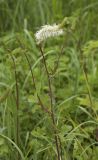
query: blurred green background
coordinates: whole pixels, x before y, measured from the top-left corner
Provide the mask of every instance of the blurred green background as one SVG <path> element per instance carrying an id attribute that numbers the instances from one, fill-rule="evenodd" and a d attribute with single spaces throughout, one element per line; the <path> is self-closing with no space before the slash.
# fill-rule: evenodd
<path id="1" fill-rule="evenodd" d="M 89 18 L 91 21 L 91 22 L 97 21 L 97 16 L 98 2 L 95 0 L 53 0 L 11 0 L 1 0 L 0 3 L 0 30 L 3 31 L 7 31 L 11 30 L 18 31 L 22 31 L 26 24 L 28 28 L 30 31 L 34 30 L 38 27 L 45 24 L 53 23 L 61 21 L 65 16 L 72 16 L 72 14 L 78 10 L 79 10 L 83 11 L 83 15 L 89 13 Z M 92 27 L 92 23 L 90 24 Z M 93 15 L 96 14 L 96 16 Z"/>

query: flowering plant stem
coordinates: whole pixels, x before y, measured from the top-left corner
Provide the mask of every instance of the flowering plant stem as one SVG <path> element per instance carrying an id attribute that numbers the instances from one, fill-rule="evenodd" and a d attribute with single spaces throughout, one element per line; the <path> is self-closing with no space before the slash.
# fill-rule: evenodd
<path id="1" fill-rule="evenodd" d="M 51 117 L 53 125 L 54 134 L 55 142 L 57 153 L 57 159 L 60 160 L 61 160 L 60 151 L 59 146 L 59 142 L 60 140 L 57 134 L 56 124 L 55 119 L 53 107 L 53 98 L 52 93 L 51 82 L 50 77 L 47 66 L 43 51 L 40 45 L 39 47 L 40 51 L 43 58 L 43 61 L 47 76 L 48 80 L 49 90 L 50 99 L 51 103 Z"/>

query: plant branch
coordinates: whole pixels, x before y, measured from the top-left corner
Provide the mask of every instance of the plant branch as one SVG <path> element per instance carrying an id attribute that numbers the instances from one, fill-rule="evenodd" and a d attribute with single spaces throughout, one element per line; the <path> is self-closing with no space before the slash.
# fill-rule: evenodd
<path id="1" fill-rule="evenodd" d="M 33 72 L 32 69 L 29 59 L 26 53 L 26 51 L 24 51 L 24 54 L 28 63 L 28 64 L 31 74 L 33 82 L 34 89 L 37 90 L 36 87 L 36 85 Z M 51 117 L 51 112 L 44 106 L 41 100 L 39 94 L 38 96 L 38 92 L 37 95 L 38 101 L 40 105 L 42 110 L 49 114 Z M 25 50 L 25 48 L 17 36 L 17 40 L 18 42 L 21 46 L 21 48 Z"/>
<path id="2" fill-rule="evenodd" d="M 26 53 L 24 51 L 24 54 L 27 60 L 29 66 L 29 70 L 30 69 L 33 82 L 34 88 L 36 91 L 36 86 L 34 76 L 30 62 Z M 41 100 L 39 95 L 38 94 L 37 92 L 37 97 L 40 105 L 42 109 L 43 110 L 50 115 L 51 115 L 51 112 L 45 107 L 44 106 Z"/>
<path id="3" fill-rule="evenodd" d="M 47 66 L 43 51 L 40 45 L 39 47 L 40 51 L 43 58 L 43 61 L 47 76 L 48 80 L 49 89 L 49 93 L 51 104 L 51 111 L 52 115 L 51 113 L 52 122 L 54 127 L 53 130 L 54 128 L 54 134 L 55 142 L 57 153 L 57 159 L 60 160 L 61 160 L 61 158 L 59 148 L 59 144 L 58 140 L 60 140 L 58 138 L 56 126 L 54 113 L 53 108 L 53 100 L 52 96 L 53 98 L 52 93 L 51 82 L 50 77 Z"/>

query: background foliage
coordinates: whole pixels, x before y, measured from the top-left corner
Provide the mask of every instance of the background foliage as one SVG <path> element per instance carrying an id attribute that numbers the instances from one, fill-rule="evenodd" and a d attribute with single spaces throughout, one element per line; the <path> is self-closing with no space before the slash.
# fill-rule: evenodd
<path id="1" fill-rule="evenodd" d="M 36 45 L 34 37 L 34 33 L 43 25 L 48 24 L 60 23 L 64 17 L 71 17 L 71 25 L 74 29 L 71 33 L 67 32 L 65 36 L 49 40 L 44 46 L 44 53 L 49 72 L 51 75 L 51 82 L 53 94 L 53 100 L 54 112 L 56 121 L 57 133 L 61 141 L 62 147 L 62 160 L 98 160 L 98 13 L 98 0 L 20 0 L 0 0 L 0 160 L 15 160 L 19 159 L 26 160 L 57 160 L 52 121 L 48 113 L 45 112 L 41 107 L 38 101 L 37 95 L 38 93 L 45 107 L 50 111 L 50 103 L 48 83 L 46 72 L 43 63 L 39 48 Z M 30 65 L 33 72 L 36 85 L 36 89 L 34 88 L 34 84 L 32 81 L 32 75 L 30 69 Z"/>

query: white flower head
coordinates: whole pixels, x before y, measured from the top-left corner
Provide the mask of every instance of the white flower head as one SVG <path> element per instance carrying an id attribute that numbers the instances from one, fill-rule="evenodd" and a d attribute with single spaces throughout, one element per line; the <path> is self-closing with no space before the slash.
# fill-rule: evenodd
<path id="1" fill-rule="evenodd" d="M 36 32 L 35 36 L 36 40 L 36 43 L 39 45 L 40 44 L 48 38 L 51 37 L 59 36 L 64 34 L 64 32 L 62 28 L 60 28 L 60 26 L 55 24 L 53 25 L 48 25 L 42 26 L 40 30 Z"/>

